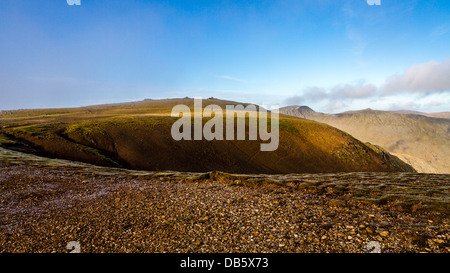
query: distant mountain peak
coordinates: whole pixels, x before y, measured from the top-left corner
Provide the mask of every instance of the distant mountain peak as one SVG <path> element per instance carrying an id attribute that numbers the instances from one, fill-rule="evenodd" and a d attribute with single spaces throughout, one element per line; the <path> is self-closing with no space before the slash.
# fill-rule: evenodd
<path id="1" fill-rule="evenodd" d="M 315 113 L 298 110 L 300 107 L 287 109 L 282 113 L 325 123 L 348 133 L 357 139 L 377 145 L 411 166 L 419 172 L 428 173 L 450 173 L 450 159 L 448 151 L 450 144 L 448 135 L 450 131 L 450 112 L 430 113 L 422 113 L 417 111 L 407 110 L 388 111 L 382 110 L 374 110 L 370 108 L 350 111 L 334 114 Z"/>
<path id="2" fill-rule="evenodd" d="M 292 105 L 294 106 L 288 106 L 280 108 L 280 113 L 286 114 L 289 115 L 298 116 L 304 118 L 309 118 L 310 116 L 320 114 L 320 113 L 314 111 L 314 110 L 307 106 L 302 105 L 304 106 Z"/>
<path id="3" fill-rule="evenodd" d="M 302 111 L 315 112 L 313 109 L 307 106 L 299 106 L 296 108 L 300 111 Z"/>

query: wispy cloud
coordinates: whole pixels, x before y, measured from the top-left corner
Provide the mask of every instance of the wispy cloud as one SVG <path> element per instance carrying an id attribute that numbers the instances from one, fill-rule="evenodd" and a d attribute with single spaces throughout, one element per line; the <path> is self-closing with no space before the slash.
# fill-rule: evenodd
<path id="1" fill-rule="evenodd" d="M 446 24 L 442 25 L 441 25 L 432 30 L 432 31 L 429 36 L 436 37 L 442 36 L 450 32 L 450 26 Z"/>
<path id="2" fill-rule="evenodd" d="M 368 43 L 363 36 L 363 35 L 354 29 L 347 27 L 346 34 L 348 39 L 353 43 L 352 52 L 356 57 L 360 59 L 364 54 L 365 49 L 368 45 Z"/>
<path id="3" fill-rule="evenodd" d="M 234 81 L 242 83 L 244 83 L 247 81 L 239 78 L 233 77 L 226 75 L 220 75 L 216 77 L 222 79 L 227 80 Z"/>

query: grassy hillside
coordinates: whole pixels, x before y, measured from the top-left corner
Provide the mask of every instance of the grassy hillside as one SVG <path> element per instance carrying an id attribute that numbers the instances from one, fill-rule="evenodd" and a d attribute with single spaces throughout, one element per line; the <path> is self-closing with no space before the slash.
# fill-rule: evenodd
<path id="1" fill-rule="evenodd" d="M 170 116 L 173 105 L 184 104 L 193 108 L 193 99 L 186 99 L 148 100 L 138 102 L 65 109 L 48 109 L 26 110 L 3 112 L 0 118 L 0 145 L 13 149 L 20 150 L 42 155 L 102 165 L 154 171 L 166 170 L 200 172 L 219 171 L 234 173 L 305 173 L 361 171 L 412 171 L 414 169 L 402 167 L 346 133 L 324 124 L 283 115 L 280 116 L 280 147 L 274 152 L 260 152 L 261 141 L 239 140 L 228 141 L 186 140 L 176 141 L 171 138 L 171 126 L 178 119 Z M 224 108 L 228 105 L 238 103 L 213 99 L 203 100 L 203 105 L 216 104 Z"/>
<path id="2" fill-rule="evenodd" d="M 280 109 L 281 113 L 287 114 L 325 123 L 344 131 L 347 132 L 359 140 L 381 146 L 386 150 L 412 166 L 419 172 L 434 173 L 450 173 L 450 119 L 429 117 L 434 114 L 413 114 L 405 112 L 401 113 L 382 111 L 377 111 L 368 109 L 360 111 L 354 111 L 331 115 L 315 112 L 306 107 L 291 106 Z M 443 116 L 442 112 L 435 115 L 438 116 Z"/>

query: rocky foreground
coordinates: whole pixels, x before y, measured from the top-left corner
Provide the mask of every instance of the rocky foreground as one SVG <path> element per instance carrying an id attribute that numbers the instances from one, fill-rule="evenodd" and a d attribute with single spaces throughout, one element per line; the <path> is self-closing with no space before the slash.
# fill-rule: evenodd
<path id="1" fill-rule="evenodd" d="M 450 175 L 369 173 L 331 174 L 272 176 L 242 176 L 217 173 L 198 174 L 176 173 L 152 173 L 103 168 L 70 162 L 46 159 L 0 149 L 0 252 L 68 252 L 66 245 L 73 240 L 79 242 L 82 252 L 299 252 L 370 252 L 371 246 L 379 246 L 381 252 L 450 252 Z"/>

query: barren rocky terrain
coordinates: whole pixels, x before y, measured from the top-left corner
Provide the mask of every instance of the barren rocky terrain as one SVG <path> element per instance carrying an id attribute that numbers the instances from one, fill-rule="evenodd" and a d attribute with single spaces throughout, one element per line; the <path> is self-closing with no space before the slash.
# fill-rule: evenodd
<path id="1" fill-rule="evenodd" d="M 44 158 L 7 150 L 0 148 L 0 252 L 68 252 L 66 245 L 73 240 L 79 242 L 82 252 L 234 252 L 368 252 L 368 244 L 380 245 L 381 252 L 450 252 L 450 230 L 449 208 L 450 176 L 441 174 L 396 173 L 351 173 L 284 175 L 235 175 L 220 173 L 145 172 L 94 166 L 82 163 Z"/>

